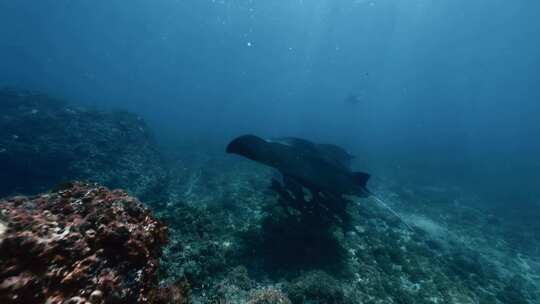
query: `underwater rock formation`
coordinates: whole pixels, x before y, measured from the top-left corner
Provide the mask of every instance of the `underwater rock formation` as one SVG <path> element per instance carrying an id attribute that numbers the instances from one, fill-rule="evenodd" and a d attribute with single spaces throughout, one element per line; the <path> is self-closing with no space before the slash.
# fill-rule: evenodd
<path id="1" fill-rule="evenodd" d="M 182 299 L 179 287 L 157 290 L 157 271 L 162 247 L 167 241 L 167 227 L 152 216 L 151 212 L 138 201 L 121 190 L 110 191 L 106 188 L 91 184 L 77 182 L 68 184 L 62 189 L 49 193 L 31 197 L 17 196 L 0 201 L 0 303 L 166 303 L 165 298 Z M 175 303 L 189 303 L 186 299 Z"/>
<path id="2" fill-rule="evenodd" d="M 144 201 L 155 195 L 164 184 L 165 172 L 152 135 L 145 123 L 141 118 L 133 114 L 122 112 L 103 112 L 75 107 L 42 94 L 18 90 L 2 89 L 0 93 L 0 158 L 0 197 L 19 193 L 30 194 L 42 192 L 63 181 L 70 180 L 86 180 L 99 183 L 111 188 L 123 188 Z"/>
<path id="3" fill-rule="evenodd" d="M 409 229 L 397 218 L 370 200 L 353 201 L 346 207 L 355 230 L 347 231 L 329 220 L 327 225 L 322 225 L 319 217 L 310 218 L 298 216 L 298 212 L 287 212 L 280 196 L 268 189 L 273 172 L 250 162 L 213 162 L 211 166 L 194 166 L 186 175 L 202 176 L 190 192 L 190 199 L 155 212 L 167 221 L 171 231 L 170 242 L 166 247 L 161 262 L 163 281 L 172 281 L 186 277 L 191 286 L 193 303 L 290 303 L 297 304 L 323 303 L 346 304 L 427 304 L 439 303 L 458 304 L 467 303 L 496 304 L 519 303 L 540 303 L 538 272 L 540 265 L 534 258 L 521 255 L 505 255 L 506 250 L 512 250 L 501 238 L 500 229 L 503 225 L 491 225 L 486 221 L 485 226 L 478 226 L 477 219 L 482 217 L 482 212 L 473 212 L 470 207 L 456 202 L 469 198 L 465 193 L 460 193 L 459 200 L 449 199 L 444 208 L 442 203 L 421 195 L 406 196 L 388 187 L 386 182 L 372 185 L 376 192 L 404 215 L 415 229 Z M 495 229 L 487 235 L 486 228 Z"/>
<path id="4" fill-rule="evenodd" d="M 264 288 L 257 290 L 253 292 L 251 297 L 248 302 L 248 304 L 291 304 L 291 302 L 288 298 L 283 292 L 276 288 L 268 287 L 269 288 Z"/>

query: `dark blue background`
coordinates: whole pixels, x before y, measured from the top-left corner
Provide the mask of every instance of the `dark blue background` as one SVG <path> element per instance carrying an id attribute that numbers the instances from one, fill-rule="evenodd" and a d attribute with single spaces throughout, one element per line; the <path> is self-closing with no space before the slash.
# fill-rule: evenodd
<path id="1" fill-rule="evenodd" d="M 494 199 L 538 201 L 540 154 L 540 2 L 528 0 L 397 0 L 277 0 L 269 1 L 149 0 L 113 1 L 65 0 L 0 0 L 0 86 L 14 86 L 45 91 L 68 100 L 98 107 L 127 109 L 141 114 L 152 125 L 162 142 L 199 141 L 221 144 L 236 134 L 249 132 L 270 136 L 294 135 L 340 144 L 360 156 L 357 165 L 380 174 L 409 174 L 432 182 L 437 178 L 446 178 L 493 194 Z M 352 105 L 344 101 L 349 94 L 359 95 L 360 102 Z"/>

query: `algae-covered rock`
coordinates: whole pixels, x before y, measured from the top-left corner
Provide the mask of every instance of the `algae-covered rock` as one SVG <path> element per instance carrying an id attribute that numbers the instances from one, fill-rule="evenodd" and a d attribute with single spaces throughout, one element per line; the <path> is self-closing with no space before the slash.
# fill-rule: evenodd
<path id="1" fill-rule="evenodd" d="M 348 298 L 341 286 L 340 282 L 326 273 L 321 271 L 312 271 L 300 277 L 290 284 L 286 290 L 288 295 L 292 302 L 296 304 L 309 303 L 333 303 L 340 304 L 353 303 L 350 298 Z"/>
<path id="2" fill-rule="evenodd" d="M 280 290 L 274 287 L 266 287 L 253 291 L 251 296 L 248 301 L 248 304 L 290 304 L 292 303 L 286 295 Z"/>
<path id="3" fill-rule="evenodd" d="M 73 183 L 58 191 L 31 197 L 12 197 L 0 202 L 0 302 L 5 304 L 46 303 L 152 303 L 157 294 L 157 272 L 162 246 L 167 242 L 167 228 L 159 221 L 136 199 L 119 190 L 112 191 L 93 184 Z"/>
<path id="4" fill-rule="evenodd" d="M 2 89 L 0 93 L 0 166 L 0 196 L 12 195 L 16 193 L 32 194 L 44 191 L 61 182 L 68 180 L 86 180 L 99 183 L 112 188 L 122 188 L 144 200 L 157 193 L 164 184 L 165 172 L 152 135 L 144 121 L 136 115 L 124 112 L 104 112 L 76 107 L 43 94 L 18 90 Z"/>

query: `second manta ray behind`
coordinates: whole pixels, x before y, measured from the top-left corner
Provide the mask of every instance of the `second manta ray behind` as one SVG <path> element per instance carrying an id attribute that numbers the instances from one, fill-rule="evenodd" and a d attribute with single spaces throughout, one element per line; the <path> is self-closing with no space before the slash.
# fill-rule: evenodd
<path id="1" fill-rule="evenodd" d="M 252 160 L 277 169 L 283 176 L 284 180 L 292 181 L 314 191 L 332 195 L 354 195 L 362 197 L 366 197 L 370 195 L 366 185 L 370 175 L 362 172 L 351 172 L 350 167 L 350 161 L 353 157 L 340 147 L 329 144 L 316 144 L 306 140 L 297 138 L 283 138 L 267 140 L 253 135 L 243 135 L 231 141 L 227 147 L 226 152 L 240 155 Z"/>

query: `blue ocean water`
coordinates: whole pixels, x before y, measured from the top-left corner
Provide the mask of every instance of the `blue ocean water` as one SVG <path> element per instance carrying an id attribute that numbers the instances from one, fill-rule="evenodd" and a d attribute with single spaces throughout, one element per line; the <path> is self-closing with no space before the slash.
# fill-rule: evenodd
<path id="1" fill-rule="evenodd" d="M 473 182 L 514 194 L 535 188 L 539 165 L 539 77 L 537 4 L 529 1 L 318 1 L 132 1 L 128 4 L 124 1 L 6 1 L 0 3 L 1 37 L 0 84 L 47 91 L 70 100 L 102 107 L 127 109 L 144 115 L 164 139 L 203 138 L 219 140 L 243 133 L 255 133 L 269 136 L 294 135 L 335 142 L 357 151 L 386 168 L 420 165 L 460 180 L 479 175 Z M 358 102 L 346 102 L 348 96 L 358 97 Z"/>
<path id="2" fill-rule="evenodd" d="M 228 169 L 221 167 L 224 146 L 235 136 L 246 133 L 269 137 L 293 136 L 341 146 L 356 156 L 352 167 L 372 173 L 374 188 L 392 202 L 391 192 L 418 204 L 413 206 L 399 205 L 402 212 L 426 208 L 433 214 L 463 207 L 476 210 L 489 229 L 498 225 L 508 226 L 504 236 L 498 231 L 490 232 L 516 247 L 515 256 L 526 255 L 532 261 L 540 260 L 540 119 L 540 2 L 525 0 L 506 1 L 500 0 L 282 0 L 268 1 L 246 0 L 134 0 L 130 1 L 0 0 L 0 86 L 40 91 L 84 107 L 133 112 L 146 121 L 160 145 L 173 152 L 176 162 L 196 173 L 184 177 L 187 182 L 203 179 L 216 179 Z M 411 217 L 409 221 L 432 231 L 439 231 L 432 221 Z M 464 229 L 471 224 L 459 214 L 453 224 Z M 529 262 L 537 284 L 540 265 Z M 195 188 L 187 187 L 190 197 Z M 265 190 L 254 186 L 249 191 Z"/>

